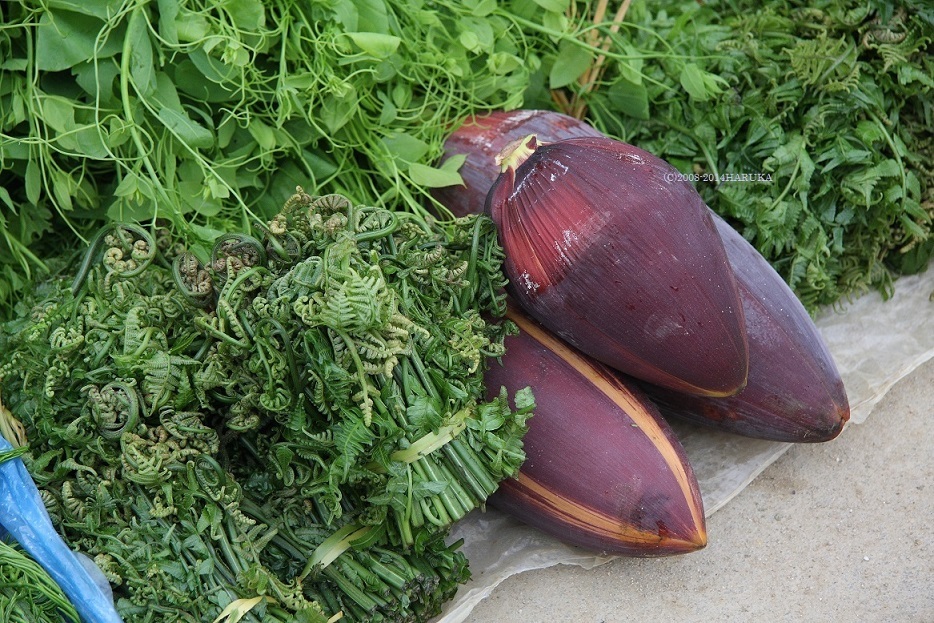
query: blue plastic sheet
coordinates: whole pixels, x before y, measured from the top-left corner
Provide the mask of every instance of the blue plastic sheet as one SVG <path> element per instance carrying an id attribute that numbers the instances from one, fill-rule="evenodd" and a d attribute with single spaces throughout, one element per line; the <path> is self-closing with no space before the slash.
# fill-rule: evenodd
<path id="1" fill-rule="evenodd" d="M 43 567 L 49 575 L 62 589 L 74 606 L 83 623 L 123 623 L 115 609 L 109 588 L 101 585 L 72 551 L 67 546 L 56 531 L 35 486 L 21 459 L 14 458 L 0 463 L 0 538 L 8 532 L 35 561 Z M 0 436 L 0 452 L 7 452 L 13 449 L 7 440 Z"/>

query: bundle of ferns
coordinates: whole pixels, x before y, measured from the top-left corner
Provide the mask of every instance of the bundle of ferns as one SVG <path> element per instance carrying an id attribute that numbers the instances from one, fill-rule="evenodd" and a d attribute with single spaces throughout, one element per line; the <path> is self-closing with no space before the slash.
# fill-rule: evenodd
<path id="1" fill-rule="evenodd" d="M 513 408 L 504 391 L 487 401 L 482 379 L 487 358 L 499 356 L 510 325 L 497 319 L 504 313 L 502 255 L 492 223 L 485 217 L 471 217 L 440 225 L 410 214 L 355 205 L 340 195 L 313 197 L 299 190 L 259 232 L 223 235 L 205 258 L 182 247 L 167 231 L 126 224 L 107 226 L 83 257 L 38 286 L 1 330 L 0 354 L 3 400 L 25 429 L 29 450 L 23 457 L 60 532 L 73 548 L 92 557 L 113 585 L 117 609 L 127 622 L 148 621 L 419 621 L 432 616 L 469 575 L 464 557 L 446 539 L 450 525 L 484 502 L 502 479 L 515 474 L 524 457 L 521 441 L 533 404 L 527 391 L 516 393 Z"/>

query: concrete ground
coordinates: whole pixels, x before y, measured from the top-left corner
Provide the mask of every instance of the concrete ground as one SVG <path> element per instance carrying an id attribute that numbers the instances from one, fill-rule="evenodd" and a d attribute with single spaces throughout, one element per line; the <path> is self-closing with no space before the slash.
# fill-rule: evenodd
<path id="1" fill-rule="evenodd" d="M 934 623 L 934 360 L 930 360 L 894 386 L 865 423 L 848 426 L 836 440 L 825 444 L 795 446 L 785 453 L 727 505 L 707 519 L 709 546 L 699 552 L 679 557 L 645 560 L 620 558 L 589 570 L 567 564 L 511 576 L 473 609 L 467 623 L 602 623 L 783 622 Z"/>

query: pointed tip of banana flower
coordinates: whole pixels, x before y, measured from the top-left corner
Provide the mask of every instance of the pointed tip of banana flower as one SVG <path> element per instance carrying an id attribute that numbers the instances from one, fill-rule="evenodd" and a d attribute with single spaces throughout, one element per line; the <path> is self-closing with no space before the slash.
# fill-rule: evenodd
<path id="1" fill-rule="evenodd" d="M 519 326 L 520 334 L 507 338 L 507 350 L 500 364 L 493 364 L 486 377 L 488 388 L 531 386 L 537 405 L 523 442 L 527 457 L 516 479 L 506 479 L 490 499 L 490 504 L 568 544 L 607 554 L 646 557 L 664 556 L 695 551 L 707 544 L 703 504 L 696 479 L 681 445 L 656 408 L 633 382 L 616 376 L 609 369 L 581 354 L 513 307 L 508 316 Z"/>

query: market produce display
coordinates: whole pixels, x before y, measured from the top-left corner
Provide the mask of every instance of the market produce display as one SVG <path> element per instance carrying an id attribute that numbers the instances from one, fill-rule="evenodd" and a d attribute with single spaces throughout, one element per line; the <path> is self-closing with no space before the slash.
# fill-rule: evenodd
<path id="1" fill-rule="evenodd" d="M 567 542 L 600 552 L 647 556 L 689 552 L 706 544 L 703 506 L 694 473 L 664 417 L 685 418 L 741 435 L 794 442 L 830 441 L 850 417 L 846 391 L 809 314 L 872 288 L 891 295 L 897 276 L 925 270 L 934 254 L 933 11 L 920 0 L 775 0 L 624 2 L 557 0 L 224 0 L 31 0 L 0 5 L 0 431 L 13 448 L 0 450 L 0 469 L 34 481 L 39 494 L 27 504 L 0 490 L 0 620 L 94 620 L 82 598 L 55 589 L 56 561 L 87 560 L 17 545 L 16 518 L 45 515 L 67 547 L 88 557 L 123 621 L 425 621 L 437 614 L 471 572 L 450 527 L 490 503 Z"/>
<path id="2" fill-rule="evenodd" d="M 93 235 L 102 222 L 162 218 L 191 246 L 209 250 L 215 237 L 227 231 L 240 231 L 271 218 L 299 184 L 323 194 L 339 193 L 365 205 L 391 205 L 419 212 L 429 188 L 459 182 L 455 162 L 438 168 L 441 144 L 455 122 L 472 111 L 519 107 L 541 57 L 554 43 L 520 27 L 520 17 L 537 18 L 540 10 L 533 4 L 520 12 L 498 7 L 496 2 L 347 0 L 307 3 L 288 0 L 177 0 L 150 2 L 52 0 L 47 2 L 4 3 L 0 8 L 0 212 L 5 226 L 0 231 L 0 307 L 7 316 L 14 296 L 62 245 L 74 246 Z"/>
<path id="3" fill-rule="evenodd" d="M 470 184 L 438 192 L 461 214 L 482 205 L 499 227 L 513 299 L 544 326 L 525 319 L 504 358 L 504 368 L 492 367 L 487 380 L 495 386 L 534 377 L 533 386 L 546 388 L 540 396 L 538 417 L 530 424 L 530 456 L 515 484 L 507 481 L 492 501 L 498 507 L 564 541 L 611 553 L 647 556 L 689 551 L 705 544 L 700 498 L 689 495 L 693 476 L 678 448 L 654 421 L 659 406 L 665 415 L 752 437 L 791 442 L 831 441 L 850 418 L 847 396 L 837 369 L 809 314 L 767 261 L 741 236 L 706 206 L 694 190 L 666 163 L 630 145 L 600 136 L 594 128 L 561 114 L 544 111 L 512 111 L 481 117 L 453 133 L 445 145 L 449 156 L 467 157 Z M 723 379 L 732 365 L 743 370 L 735 388 L 718 394 L 683 381 L 689 374 L 710 374 L 709 379 Z M 610 419 L 631 420 L 640 430 L 625 440 L 601 431 Z M 734 344 L 729 335 L 717 332 L 724 320 L 737 322 L 742 352 L 715 348 Z M 564 445 L 564 435 L 583 429 L 594 439 L 580 456 L 576 444 Z M 566 473 L 588 474 L 584 481 L 569 485 Z M 591 395 L 611 401 L 604 407 L 590 406 Z M 669 370 L 682 370 L 673 383 Z"/>
<path id="4" fill-rule="evenodd" d="M 325 3 L 250 0 L 142 2 L 53 0 L 0 5 L 0 195 L 0 307 L 8 314 L 13 297 L 60 247 L 86 240 L 105 220 L 168 218 L 190 244 L 210 248 L 216 234 L 274 214 L 296 185 L 344 194 L 365 205 L 395 202 L 418 211 L 430 189 L 458 183 L 457 161 L 439 164 L 444 139 L 466 115 L 499 109 L 555 107 L 588 120 L 603 132 L 642 148 L 696 177 L 699 192 L 773 263 L 810 310 L 867 287 L 891 288 L 893 274 L 920 270 L 934 253 L 930 238 L 931 112 L 925 101 L 932 87 L 930 46 L 934 25 L 931 9 L 917 0 L 842 0 L 711 3 L 671 0 L 661 4 L 585 2 L 550 0 L 404 2 L 400 0 L 337 0 Z M 717 183 L 725 175 L 769 174 L 769 184 Z"/>
<path id="5" fill-rule="evenodd" d="M 931 225 L 934 214 L 934 120 L 929 102 L 934 83 L 934 57 L 929 50 L 934 36 L 934 12 L 928 2 L 917 0 L 819 0 L 815 2 L 746 0 L 726 3 L 635 3 L 626 14 L 625 58 L 594 83 L 581 85 L 577 91 L 590 119 L 598 129 L 667 160 L 696 183 L 704 199 L 768 259 L 810 311 L 872 288 L 890 294 L 894 276 L 924 270 L 934 253 Z"/>

